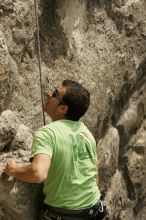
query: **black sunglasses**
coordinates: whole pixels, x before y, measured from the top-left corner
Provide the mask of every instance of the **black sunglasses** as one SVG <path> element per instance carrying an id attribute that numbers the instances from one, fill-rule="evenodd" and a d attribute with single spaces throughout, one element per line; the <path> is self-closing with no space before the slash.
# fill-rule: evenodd
<path id="1" fill-rule="evenodd" d="M 52 97 L 53 97 L 59 100 L 60 104 L 65 104 L 65 103 L 60 96 L 59 92 L 57 88 L 56 87 L 51 96 Z M 48 94 L 47 95 L 48 97 Z"/>

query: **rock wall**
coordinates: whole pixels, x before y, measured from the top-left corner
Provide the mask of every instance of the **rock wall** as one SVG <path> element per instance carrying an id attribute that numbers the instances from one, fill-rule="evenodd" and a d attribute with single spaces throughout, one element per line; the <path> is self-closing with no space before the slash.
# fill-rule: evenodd
<path id="1" fill-rule="evenodd" d="M 108 210 L 106 219 L 113 220 L 144 220 L 146 215 L 146 176 L 145 172 L 146 160 L 146 83 L 146 0 L 73 0 L 38 0 L 38 9 L 42 63 L 42 82 L 44 90 L 51 90 L 65 78 L 73 79 L 78 81 L 88 88 L 91 94 L 91 105 L 87 114 L 82 119 L 92 131 L 97 141 L 97 151 L 99 162 L 99 186 L 104 195 Z M 43 124 L 41 106 L 40 85 L 37 52 L 36 28 L 35 24 L 34 1 L 30 0 L 0 0 L 0 119 L 0 166 L 1 172 L 5 162 L 8 158 L 14 158 L 20 162 L 29 162 L 28 158 L 31 145 L 33 131 Z M 4 220 L 23 219 L 35 220 L 37 215 L 35 211 L 38 204 L 37 200 L 39 191 L 37 187 L 29 184 L 25 184 L 13 179 L 5 179 L 1 174 L 0 185 L 1 198 L 0 203 L 0 218 Z M 32 208 L 32 203 L 37 205 Z"/>

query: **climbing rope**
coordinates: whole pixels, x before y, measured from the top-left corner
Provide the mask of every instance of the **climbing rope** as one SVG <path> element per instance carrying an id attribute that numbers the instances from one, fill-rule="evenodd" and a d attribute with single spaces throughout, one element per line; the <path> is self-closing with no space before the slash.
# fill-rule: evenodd
<path id="1" fill-rule="evenodd" d="M 45 126 L 45 115 L 43 107 L 44 105 L 44 98 L 43 93 L 42 78 L 41 63 L 41 56 L 40 41 L 40 33 L 39 28 L 38 15 L 38 11 L 37 0 L 34 0 L 34 4 L 35 16 L 36 25 L 37 41 L 37 53 L 38 53 L 37 55 L 38 59 L 39 75 L 40 82 L 40 86 L 41 100 L 42 108 L 43 122 Z"/>

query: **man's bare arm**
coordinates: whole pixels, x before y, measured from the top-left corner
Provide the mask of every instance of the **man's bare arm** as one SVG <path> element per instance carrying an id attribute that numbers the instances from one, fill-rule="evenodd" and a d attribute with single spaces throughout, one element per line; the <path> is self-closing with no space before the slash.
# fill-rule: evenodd
<path id="1" fill-rule="evenodd" d="M 4 170 L 4 171 L 7 175 L 12 176 L 25 182 L 32 183 L 40 183 L 44 181 L 47 177 L 51 163 L 51 158 L 49 155 L 45 154 L 37 154 L 33 159 L 32 163 L 30 165 L 26 165 L 21 163 L 17 163 L 14 161 L 12 161 L 8 162 Z"/>

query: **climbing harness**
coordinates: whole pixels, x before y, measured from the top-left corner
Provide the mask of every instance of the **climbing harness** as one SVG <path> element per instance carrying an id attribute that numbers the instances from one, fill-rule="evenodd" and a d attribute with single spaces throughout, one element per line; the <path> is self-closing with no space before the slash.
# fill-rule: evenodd
<path id="1" fill-rule="evenodd" d="M 43 89 L 42 82 L 42 78 L 41 63 L 41 56 L 40 41 L 40 35 L 39 37 L 40 33 L 39 29 L 38 14 L 38 9 L 37 0 L 34 0 L 34 4 L 35 16 L 36 26 L 37 42 L 37 53 L 38 53 L 37 55 L 38 59 L 39 75 L 40 82 L 40 86 L 41 100 L 42 108 L 43 122 L 45 126 L 45 113 L 43 109 L 44 103 Z"/>
<path id="2" fill-rule="evenodd" d="M 78 210 L 71 210 L 57 207 L 53 207 L 49 205 L 44 204 L 44 219 L 53 220 L 79 220 L 92 219 L 101 220 L 105 217 L 106 211 L 105 206 L 103 203 L 103 201 L 99 200 L 96 204 L 90 207 L 85 208 Z"/>

